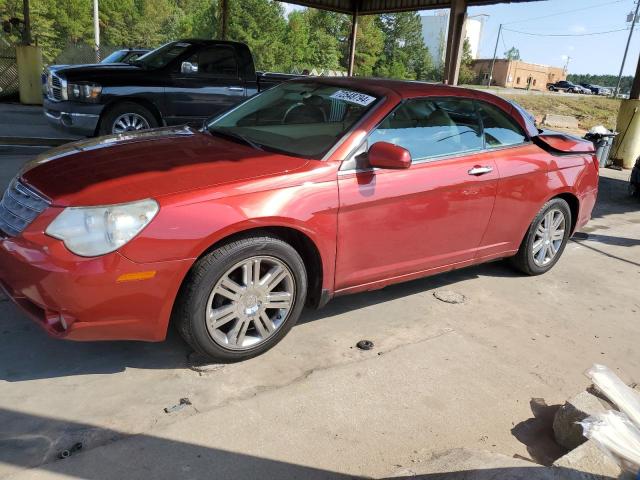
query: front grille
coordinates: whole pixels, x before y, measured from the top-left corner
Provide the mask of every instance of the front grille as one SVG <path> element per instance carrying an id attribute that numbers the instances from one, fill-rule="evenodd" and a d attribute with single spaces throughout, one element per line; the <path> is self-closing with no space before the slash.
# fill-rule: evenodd
<path id="1" fill-rule="evenodd" d="M 0 203 L 0 229 L 6 234 L 10 236 L 16 236 L 20 234 L 49 206 L 49 202 L 41 196 L 17 180 L 14 180 L 4 194 Z"/>
<path id="2" fill-rule="evenodd" d="M 51 79 L 49 86 L 49 90 L 48 94 L 49 98 L 60 102 L 63 98 L 62 92 L 65 87 L 62 80 L 54 73 L 50 73 Z"/>

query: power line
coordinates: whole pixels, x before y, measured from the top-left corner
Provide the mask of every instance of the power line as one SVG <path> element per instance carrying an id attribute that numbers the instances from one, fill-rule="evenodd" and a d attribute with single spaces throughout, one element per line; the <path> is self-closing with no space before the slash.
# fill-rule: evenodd
<path id="1" fill-rule="evenodd" d="M 601 4 L 569 10 L 532 18 L 522 20 L 518 20 L 513 22 L 505 23 L 502 25 L 509 25 L 517 23 L 521 23 L 546 18 L 563 15 L 585 10 L 589 10 L 613 4 L 620 3 L 627 0 L 615 0 L 610 2 Z"/>
<path id="2" fill-rule="evenodd" d="M 590 36 L 601 35 L 619 32 L 628 30 L 626 28 L 606 31 L 600 32 L 596 32 L 577 34 L 550 34 L 529 32 L 525 32 L 516 30 L 508 29 L 503 27 L 503 29 L 511 32 L 516 33 L 533 36 L 552 37 L 581 37 Z"/>

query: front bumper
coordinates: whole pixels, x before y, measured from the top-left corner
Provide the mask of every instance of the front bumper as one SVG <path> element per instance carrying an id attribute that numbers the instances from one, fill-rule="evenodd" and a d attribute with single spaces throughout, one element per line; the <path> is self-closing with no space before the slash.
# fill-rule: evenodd
<path id="1" fill-rule="evenodd" d="M 45 97 L 43 104 L 43 108 L 44 114 L 49 124 L 59 130 L 77 135 L 88 136 L 95 136 L 103 106 L 104 105 L 94 104 L 82 104 L 66 101 L 53 101 Z"/>
<path id="2" fill-rule="evenodd" d="M 161 341 L 165 338 L 173 304 L 182 281 L 193 261 L 187 260 L 141 264 L 132 261 L 117 252 L 94 258 L 81 258 L 69 252 L 60 241 L 47 236 L 40 232 L 25 233 L 17 237 L 0 237 L 0 286 L 11 299 L 52 336 L 74 340 L 130 340 Z M 26 230 L 33 232 L 36 223 L 43 224 L 44 220 L 40 218 Z M 135 280 L 136 276 L 145 279 Z M 42 216 L 49 216 L 46 211 Z"/>

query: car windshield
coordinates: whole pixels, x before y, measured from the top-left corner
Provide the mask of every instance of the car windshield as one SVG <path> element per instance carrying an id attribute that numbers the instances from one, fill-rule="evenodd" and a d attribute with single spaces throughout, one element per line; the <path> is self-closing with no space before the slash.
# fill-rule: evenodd
<path id="1" fill-rule="evenodd" d="M 283 83 L 252 98 L 229 112 L 206 123 L 206 128 L 210 133 L 236 139 L 255 147 L 308 158 L 321 159 L 379 99 L 375 96 L 348 88 L 310 81 Z"/>
<path id="2" fill-rule="evenodd" d="M 103 59 L 100 63 L 117 63 L 121 62 L 126 55 L 127 50 L 117 50 L 109 55 Z"/>
<path id="3" fill-rule="evenodd" d="M 143 55 L 131 63 L 149 69 L 156 69 L 165 67 L 173 60 L 191 47 L 191 44 L 186 42 L 171 42 Z"/>

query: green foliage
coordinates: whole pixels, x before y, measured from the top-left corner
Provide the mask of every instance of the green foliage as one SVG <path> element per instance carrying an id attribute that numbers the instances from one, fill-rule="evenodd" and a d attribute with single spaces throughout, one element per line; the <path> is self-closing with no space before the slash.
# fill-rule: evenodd
<path id="1" fill-rule="evenodd" d="M 459 84 L 469 84 L 474 83 L 475 79 L 475 75 L 472 68 L 473 60 L 471 49 L 471 45 L 466 37 L 463 44 L 463 51 L 461 60 L 461 64 L 459 74 Z"/>
<path id="2" fill-rule="evenodd" d="M 269 0 L 227 0 L 229 7 L 227 39 L 246 42 L 254 52 L 257 70 L 290 72 L 294 69 L 326 69 L 346 71 L 349 57 L 349 37 L 351 29 L 351 16 L 307 8 L 293 12 L 286 18 L 280 2 Z M 200 38 L 211 39 L 220 37 L 220 0 L 100 0 L 101 45 L 115 47 L 157 47 L 169 41 L 184 38 Z M 432 57 L 423 43 L 419 14 L 413 12 L 378 16 L 360 16 L 357 35 L 354 73 L 361 76 L 384 76 L 409 79 L 434 79 L 434 73 Z M 93 42 L 93 13 L 91 0 L 31 0 L 32 35 L 42 47 L 46 62 L 52 62 L 68 47 L 90 49 Z M 22 0 L 0 0 L 0 21 L 13 17 L 22 18 Z M 20 41 L 20 31 L 16 31 L 2 36 L 11 42 Z"/>
<path id="3" fill-rule="evenodd" d="M 427 48 L 424 44 L 420 18 L 418 12 L 407 12 L 395 14 L 383 14 L 378 17 L 378 25 L 384 36 L 383 52 L 374 69 L 374 73 L 379 76 L 406 79 L 415 79 L 422 80 L 426 79 L 433 67 L 432 59 Z"/>
<path id="4" fill-rule="evenodd" d="M 505 59 L 510 60 L 520 60 L 521 58 L 519 50 L 514 46 L 511 47 L 511 48 L 504 52 L 504 55 Z"/>

